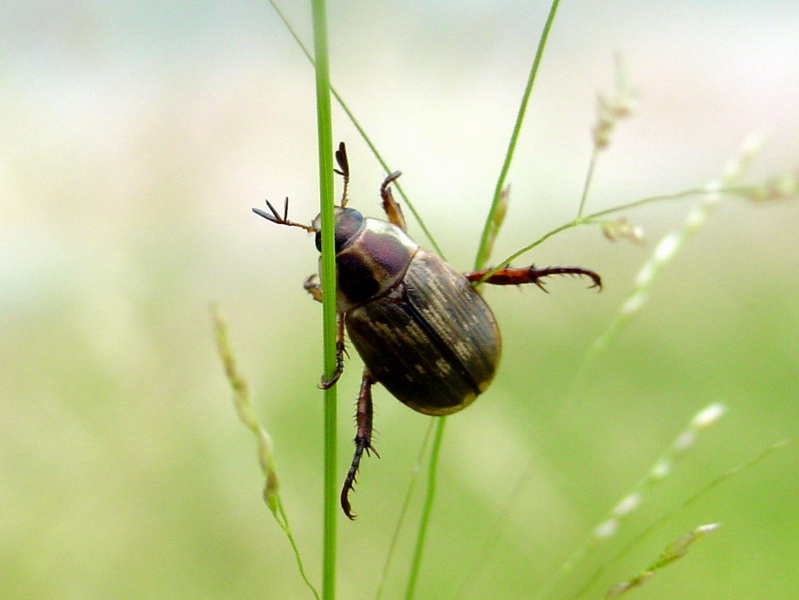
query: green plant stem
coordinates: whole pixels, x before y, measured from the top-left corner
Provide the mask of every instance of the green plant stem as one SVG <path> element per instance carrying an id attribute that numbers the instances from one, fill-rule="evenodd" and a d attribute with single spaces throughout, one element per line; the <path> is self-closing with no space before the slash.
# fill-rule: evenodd
<path id="1" fill-rule="evenodd" d="M 500 174 L 495 188 L 495 192 L 482 234 L 475 261 L 475 270 L 481 269 L 487 263 L 498 225 L 503 220 L 495 217 L 502 204 L 504 187 L 530 97 L 549 33 L 557 11 L 559 0 L 553 0 L 547 19 L 540 37 L 534 60 L 530 70 L 525 88 Z M 438 423 L 430 455 L 428 485 L 425 501 L 420 519 L 420 524 L 406 594 L 406 600 L 412 599 L 415 592 L 427 530 L 434 501 L 437 476 L 437 467 L 445 429 L 446 417 L 440 417 Z"/>
<path id="2" fill-rule="evenodd" d="M 489 258 L 487 249 L 491 245 L 489 241 L 492 235 L 492 224 L 494 220 L 493 215 L 499 206 L 508 172 L 511 164 L 533 86 L 544 51 L 549 33 L 557 12 L 559 0 L 553 0 L 546 22 L 541 34 L 534 59 L 529 74 L 505 157 L 495 189 L 491 207 L 482 233 L 475 264 L 475 270 L 483 269 Z"/>
<path id="3" fill-rule="evenodd" d="M 395 555 L 401 532 L 408 512 L 418 479 L 420 468 L 426 454 L 427 447 L 432 437 L 433 431 L 436 421 L 430 418 L 428 427 L 414 467 L 395 527 L 387 554 L 385 562 L 375 596 L 375 600 L 379 600 L 382 596 L 384 588 L 392 561 Z"/>
<path id="4" fill-rule="evenodd" d="M 416 586 L 421 565 L 424 546 L 434 499 L 437 479 L 437 469 L 446 421 L 446 417 L 440 417 L 437 422 L 436 431 L 431 452 L 431 458 L 428 470 L 428 487 L 420 523 L 406 591 L 405 600 L 412 600 L 416 590 Z"/>
<path id="5" fill-rule="evenodd" d="M 324 375 L 326 380 L 332 378 L 336 368 L 336 344 L 337 326 L 335 273 L 333 167 L 333 151 L 326 13 L 325 0 L 312 0 L 314 40 L 320 193 L 321 237 L 321 282 L 323 293 L 323 317 Z M 337 393 L 336 386 L 324 390 L 324 497 L 323 520 L 323 576 L 322 591 L 324 600 L 335 599 L 337 498 L 336 489 L 336 449 L 337 445 L 336 416 Z"/>

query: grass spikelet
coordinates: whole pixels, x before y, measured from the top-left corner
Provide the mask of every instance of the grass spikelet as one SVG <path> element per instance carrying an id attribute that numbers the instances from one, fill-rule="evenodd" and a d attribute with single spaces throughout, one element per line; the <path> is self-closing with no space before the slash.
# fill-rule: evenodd
<path id="1" fill-rule="evenodd" d="M 609 146 L 611 134 L 620 120 L 628 118 L 633 114 L 636 103 L 636 92 L 628 86 L 621 57 L 616 55 L 616 86 L 611 96 L 599 94 L 597 98 L 596 115 L 596 122 L 592 129 L 592 135 L 595 151 L 603 150 Z"/>
<path id="2" fill-rule="evenodd" d="M 599 154 L 609 146 L 611 134 L 620 120 L 628 118 L 632 115 L 635 104 L 635 93 L 628 87 L 621 58 L 617 54 L 616 59 L 616 86 L 613 94 L 609 97 L 599 93 L 597 98 L 596 115 L 596 120 L 591 130 L 592 132 L 593 150 L 587 171 L 577 215 L 578 220 L 583 217 L 591 184 L 598 160 Z"/>
<path id="3" fill-rule="evenodd" d="M 630 493 L 623 498 L 610 513 L 609 519 L 599 525 L 594 531 L 594 536 L 596 540 L 607 538 L 617 531 L 622 521 L 634 511 L 641 503 L 644 495 L 671 473 L 677 463 L 695 444 L 699 433 L 714 424 L 722 417 L 726 410 L 723 404 L 715 403 L 706 407 L 694 416 L 687 427 L 678 435 L 669 447 L 653 465 L 645 476 Z"/>
<path id="4" fill-rule="evenodd" d="M 490 257 L 493 251 L 494 245 L 508 210 L 509 201 L 510 185 L 506 185 L 502 190 L 498 200 L 494 208 L 490 213 L 486 225 L 486 235 L 484 245 L 482 249 L 482 255 L 486 257 Z"/>
<path id="5" fill-rule="evenodd" d="M 640 226 L 632 224 L 627 217 L 622 217 L 616 220 L 604 222 L 601 227 L 605 237 L 612 241 L 623 239 L 639 244 L 643 243 L 644 235 L 643 230 Z"/>
<path id="6" fill-rule="evenodd" d="M 259 423 L 250 399 L 249 386 L 246 380 L 238 371 L 227 334 L 227 322 L 219 306 L 214 304 L 211 309 L 214 322 L 214 326 L 218 352 L 223 364 L 227 378 L 234 393 L 233 401 L 239 419 L 256 437 L 259 463 L 265 478 L 265 484 L 263 495 L 265 502 L 278 519 L 279 489 L 279 483 L 274 464 L 272 439 L 264 428 Z"/>
<path id="7" fill-rule="evenodd" d="M 718 522 L 698 527 L 681 536 L 667 546 L 657 559 L 641 573 L 626 581 L 617 584 L 610 588 L 604 596 L 605 600 L 615 600 L 631 590 L 639 587 L 649 580 L 660 570 L 686 555 L 689 549 L 694 543 L 719 527 Z"/>
<path id="8" fill-rule="evenodd" d="M 745 191 L 744 197 L 753 202 L 760 203 L 795 200 L 799 197 L 799 172 L 782 174 L 772 177 L 760 185 L 752 187 Z"/>

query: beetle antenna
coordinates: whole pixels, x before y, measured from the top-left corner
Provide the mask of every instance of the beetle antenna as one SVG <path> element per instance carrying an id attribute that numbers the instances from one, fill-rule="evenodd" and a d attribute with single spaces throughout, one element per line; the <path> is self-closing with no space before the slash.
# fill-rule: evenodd
<path id="1" fill-rule="evenodd" d="M 268 200 L 265 201 L 269 212 L 258 208 L 252 208 L 254 213 L 276 224 L 297 227 L 305 230 L 309 232 L 317 232 L 317 229 L 312 226 L 307 225 L 291 221 L 288 218 L 288 205 L 289 201 L 287 196 L 284 203 L 284 208 L 282 217 Z"/>
<path id="2" fill-rule="evenodd" d="M 345 207 L 347 203 L 347 195 L 350 173 L 348 159 L 344 142 L 340 142 L 339 147 L 335 153 L 336 160 L 340 168 L 338 169 L 334 169 L 335 172 L 343 177 L 344 184 L 340 206 Z"/>

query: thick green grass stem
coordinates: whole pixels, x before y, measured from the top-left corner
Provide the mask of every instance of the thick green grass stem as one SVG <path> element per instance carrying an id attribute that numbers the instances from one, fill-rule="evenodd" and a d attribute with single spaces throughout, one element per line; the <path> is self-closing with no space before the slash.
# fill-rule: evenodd
<path id="1" fill-rule="evenodd" d="M 424 547 L 434 500 L 437 481 L 437 469 L 446 421 L 447 417 L 439 417 L 431 451 L 431 457 L 428 469 L 428 487 L 423 508 L 406 590 L 405 600 L 411 600 L 414 596 L 422 561 Z"/>
<path id="2" fill-rule="evenodd" d="M 491 207 L 485 223 L 475 261 L 475 271 L 484 268 L 490 258 L 488 250 L 491 245 L 490 240 L 496 233 L 493 229 L 493 225 L 496 221 L 494 215 L 501 203 L 502 194 L 513 157 L 531 93 L 544 51 L 547 39 L 556 15 L 560 0 L 553 0 L 548 16 L 540 37 L 535 56 L 531 67 L 504 160 L 495 188 Z"/>
<path id="3" fill-rule="evenodd" d="M 326 10 L 325 0 L 312 0 L 314 40 L 319 168 L 321 230 L 321 282 L 323 293 L 323 322 L 324 378 L 331 379 L 336 369 L 336 303 L 334 229 L 333 148 Z M 336 406 L 337 402 L 336 385 L 324 391 L 324 461 L 323 554 L 322 592 L 324 600 L 333 600 L 335 596 L 337 491 L 336 470 L 337 463 L 336 454 L 337 441 L 336 418 Z"/>

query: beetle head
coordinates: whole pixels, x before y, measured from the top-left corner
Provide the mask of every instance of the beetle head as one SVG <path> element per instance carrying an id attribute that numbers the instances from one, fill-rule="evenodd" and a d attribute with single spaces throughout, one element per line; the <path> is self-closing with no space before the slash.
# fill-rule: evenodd
<path id="1" fill-rule="evenodd" d="M 335 251 L 337 254 L 348 245 L 355 236 L 363 227 L 364 218 L 360 212 L 354 209 L 337 206 L 334 208 L 335 224 Z M 321 251 L 321 215 L 318 215 L 312 222 L 313 229 L 316 233 L 315 239 L 317 250 Z"/>

